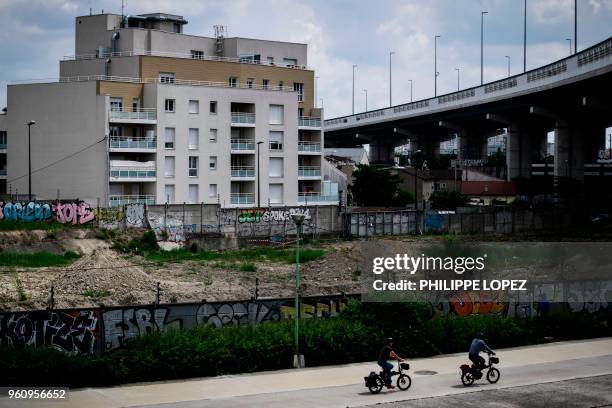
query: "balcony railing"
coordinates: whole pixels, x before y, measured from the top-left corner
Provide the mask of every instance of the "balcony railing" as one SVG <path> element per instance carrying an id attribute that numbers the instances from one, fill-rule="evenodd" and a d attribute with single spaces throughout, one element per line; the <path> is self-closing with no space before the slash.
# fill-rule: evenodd
<path id="1" fill-rule="evenodd" d="M 301 177 L 320 177 L 321 175 L 321 171 L 320 167 L 312 166 L 300 166 L 298 169 L 298 176 Z"/>
<path id="2" fill-rule="evenodd" d="M 7 149 L 7 144 L 5 143 L 0 143 L 0 150 Z"/>
<path id="3" fill-rule="evenodd" d="M 298 126 L 303 127 L 314 127 L 318 128 L 321 127 L 321 120 L 320 118 L 308 117 L 299 117 Z"/>
<path id="4" fill-rule="evenodd" d="M 149 205 L 155 205 L 155 195 L 109 195 L 109 206 L 113 207 L 118 206 L 134 203 L 141 203 Z"/>
<path id="5" fill-rule="evenodd" d="M 156 110 L 152 108 L 143 108 L 136 110 L 121 108 L 111 108 L 110 115 L 110 119 L 129 120 L 156 120 Z"/>
<path id="6" fill-rule="evenodd" d="M 338 195 L 323 195 L 319 192 L 298 192 L 298 203 L 317 202 L 338 202 Z"/>
<path id="7" fill-rule="evenodd" d="M 231 112 L 231 123 L 234 124 L 255 124 L 255 115 L 254 113 L 242 112 Z"/>
<path id="8" fill-rule="evenodd" d="M 231 150 L 255 150 L 255 144 L 254 140 L 248 139 L 231 139 Z"/>
<path id="9" fill-rule="evenodd" d="M 234 193 L 230 194 L 230 203 L 236 205 L 245 205 L 254 204 L 254 194 L 252 193 Z"/>
<path id="10" fill-rule="evenodd" d="M 112 166 L 110 169 L 110 178 L 156 178 L 156 171 L 155 167 L 139 167 L 117 166 Z"/>
<path id="11" fill-rule="evenodd" d="M 0 168 L 0 176 L 6 176 L 7 174 L 7 169 L 5 168 Z"/>
<path id="12" fill-rule="evenodd" d="M 301 152 L 321 152 L 321 146 L 320 142 L 303 141 L 299 141 L 298 144 L 298 151 Z"/>
<path id="13" fill-rule="evenodd" d="M 147 149 L 156 150 L 156 140 L 154 139 L 143 137 L 116 136 L 115 136 L 110 136 L 110 148 L 119 149 Z"/>
<path id="14" fill-rule="evenodd" d="M 231 169 L 231 177 L 236 177 L 243 178 L 254 177 L 255 175 L 255 168 L 252 166 L 232 166 Z"/>

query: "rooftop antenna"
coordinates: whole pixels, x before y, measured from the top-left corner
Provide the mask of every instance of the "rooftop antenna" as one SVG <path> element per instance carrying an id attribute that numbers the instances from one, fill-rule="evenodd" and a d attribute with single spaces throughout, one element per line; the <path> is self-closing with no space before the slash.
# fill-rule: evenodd
<path id="1" fill-rule="evenodd" d="M 214 25 L 215 36 L 216 46 L 216 51 L 215 51 L 217 56 L 223 56 L 224 48 L 225 26 L 221 25 Z"/>

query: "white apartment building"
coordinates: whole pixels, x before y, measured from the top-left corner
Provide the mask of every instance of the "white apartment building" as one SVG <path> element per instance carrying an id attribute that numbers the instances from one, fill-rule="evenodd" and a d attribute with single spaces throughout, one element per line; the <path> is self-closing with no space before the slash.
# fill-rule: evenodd
<path id="1" fill-rule="evenodd" d="M 157 14 L 124 17 L 112 14 L 76 17 L 75 55 L 60 62 L 59 82 L 8 85 L 8 114 L 0 116 L 0 137 L 8 138 L 6 167 L 8 187 L 12 192 L 27 193 L 28 156 L 27 123 L 32 120 L 37 122 L 31 128 L 32 193 L 38 199 L 77 198 L 98 205 L 120 205 L 131 202 L 162 203 L 218 203 L 226 207 L 285 206 L 338 203 L 338 184 L 322 176 L 324 136 L 322 126 L 322 111 L 314 106 L 314 72 L 306 68 L 306 45 L 281 42 L 224 37 L 222 28 L 217 27 L 214 39 L 183 34 L 184 19 L 180 16 Z"/>

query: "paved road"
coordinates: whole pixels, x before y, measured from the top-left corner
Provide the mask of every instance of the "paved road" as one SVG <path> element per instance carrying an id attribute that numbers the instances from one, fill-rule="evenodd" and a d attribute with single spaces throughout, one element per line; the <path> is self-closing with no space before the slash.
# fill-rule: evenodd
<path id="1" fill-rule="evenodd" d="M 537 408 L 562 407 L 566 408 L 579 407 L 612 407 L 612 375 L 605 375 L 571 380 L 494 390 L 485 390 L 478 392 L 431 398 L 426 398 L 395 403 L 381 404 L 374 406 L 378 408 L 402 408 L 406 407 L 425 408 L 482 408 L 488 406 L 511 408 L 520 408 L 524 407 Z"/>
<path id="2" fill-rule="evenodd" d="M 499 350 L 501 378 L 498 384 L 493 385 L 480 381 L 472 387 L 465 387 L 459 383 L 458 366 L 466 361 L 464 353 L 410 361 L 413 386 L 407 391 L 385 391 L 377 395 L 371 395 L 363 385 L 363 376 L 375 368 L 374 364 L 368 363 L 294 370 L 289 370 L 172 382 L 150 383 L 108 388 L 86 389 L 71 392 L 69 400 L 62 403 L 55 402 L 18 404 L 0 397 L 0 407 L 47 407 L 56 408 L 73 407 L 104 408 L 123 407 L 189 408 L 202 407 L 263 407 L 267 408 L 316 407 L 345 408 L 395 402 L 406 400 L 422 402 L 424 398 L 435 397 L 449 398 L 467 393 L 471 394 L 511 387 L 520 387 L 604 375 L 612 375 L 612 338 L 585 341 L 554 343 L 545 345 Z M 435 372 L 429 376 L 426 371 Z"/>

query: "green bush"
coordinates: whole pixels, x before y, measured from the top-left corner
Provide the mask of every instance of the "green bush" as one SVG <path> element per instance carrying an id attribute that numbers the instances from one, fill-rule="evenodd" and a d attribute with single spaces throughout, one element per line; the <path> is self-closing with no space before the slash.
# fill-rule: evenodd
<path id="1" fill-rule="evenodd" d="M 39 252 L 30 253 L 12 252 L 0 252 L 0 266 L 29 267 L 40 267 L 61 266 L 70 264 L 81 256 L 77 253 L 72 251 L 68 251 L 63 254 L 57 254 L 44 251 Z"/>

